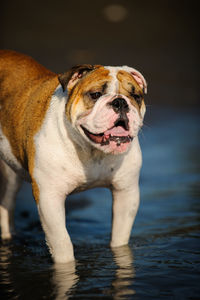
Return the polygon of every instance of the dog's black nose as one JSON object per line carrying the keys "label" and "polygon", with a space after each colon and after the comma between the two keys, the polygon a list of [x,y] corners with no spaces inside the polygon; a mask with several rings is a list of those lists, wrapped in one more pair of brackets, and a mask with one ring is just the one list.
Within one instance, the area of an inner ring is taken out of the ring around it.
{"label": "dog's black nose", "polygon": [[129,107],[128,104],[124,98],[115,98],[111,103],[111,105],[114,111],[118,113],[121,112],[127,112],[129,111]]}

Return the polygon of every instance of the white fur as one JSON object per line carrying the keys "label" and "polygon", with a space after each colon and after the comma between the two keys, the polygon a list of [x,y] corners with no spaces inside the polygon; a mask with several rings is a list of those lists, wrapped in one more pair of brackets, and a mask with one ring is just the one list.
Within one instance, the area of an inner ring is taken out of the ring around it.
{"label": "white fur", "polygon": [[118,79],[116,77],[117,73],[119,69],[119,67],[115,67],[107,66],[104,68],[109,70],[109,76],[113,77],[112,78],[112,81],[110,86],[109,89],[108,93],[112,95],[116,95],[117,89],[118,91],[119,84]]}

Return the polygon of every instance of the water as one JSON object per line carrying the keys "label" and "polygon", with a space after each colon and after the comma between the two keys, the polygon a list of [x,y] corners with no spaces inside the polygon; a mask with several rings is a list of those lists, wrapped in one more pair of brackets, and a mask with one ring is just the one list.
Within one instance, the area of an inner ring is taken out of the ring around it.
{"label": "water", "polygon": [[53,266],[44,242],[44,235],[41,229],[35,205],[31,195],[30,185],[25,184],[18,196],[16,214],[16,234],[11,242],[0,243],[0,299],[143,299],[200,299],[199,279],[200,255],[200,172],[199,155],[200,147],[199,138],[200,124],[198,118],[199,110],[188,109],[162,108],[164,109],[149,108],[146,120],[146,125],[140,135],[140,139],[143,151],[143,165],[140,182],[141,190],[141,203],[132,234],[129,245],[112,251],[109,247],[109,242],[111,214],[111,196],[109,191],[105,189],[95,189],[81,194],[73,195],[67,205],[67,224],[75,249],[76,263],[58,266]]}

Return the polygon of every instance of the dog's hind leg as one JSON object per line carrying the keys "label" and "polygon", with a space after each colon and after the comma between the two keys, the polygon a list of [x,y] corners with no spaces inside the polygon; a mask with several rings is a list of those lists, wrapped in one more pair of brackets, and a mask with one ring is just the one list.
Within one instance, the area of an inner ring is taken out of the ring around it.
{"label": "dog's hind leg", "polygon": [[16,195],[21,185],[21,180],[18,176],[6,163],[1,160],[0,161],[0,216],[1,238],[4,239],[10,239],[12,233],[14,229],[14,217],[15,201]]}

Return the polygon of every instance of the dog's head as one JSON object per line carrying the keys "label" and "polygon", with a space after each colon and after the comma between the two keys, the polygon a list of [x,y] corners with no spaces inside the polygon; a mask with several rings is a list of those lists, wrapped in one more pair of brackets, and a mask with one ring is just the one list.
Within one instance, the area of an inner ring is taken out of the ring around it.
{"label": "dog's head", "polygon": [[96,148],[106,153],[111,153],[115,154],[125,152],[130,146],[131,142],[137,135],[143,123],[143,119],[145,112],[144,94],[147,92],[147,85],[145,80],[141,73],[134,69],[126,66],[118,67],[106,67],[99,65],[77,65],[67,72],[59,75],[60,84],[62,85],[63,91],[67,90],[68,94],[68,99],[66,107],[66,114],[73,127],[80,132],[83,137]]}

